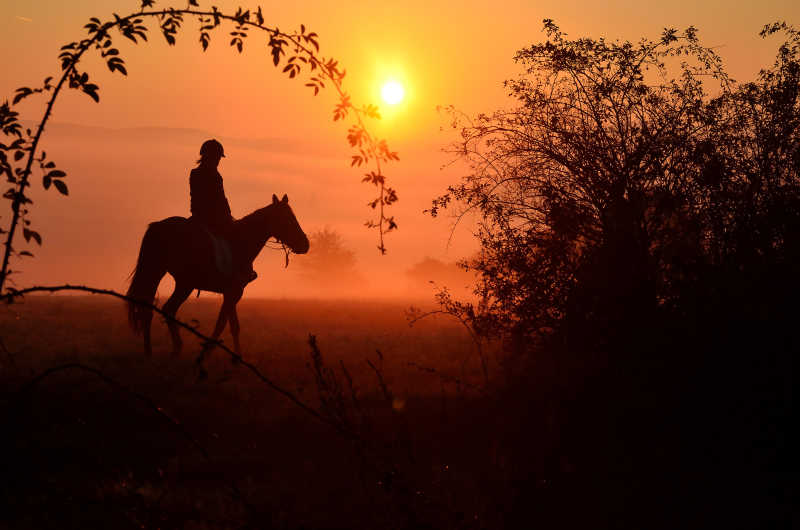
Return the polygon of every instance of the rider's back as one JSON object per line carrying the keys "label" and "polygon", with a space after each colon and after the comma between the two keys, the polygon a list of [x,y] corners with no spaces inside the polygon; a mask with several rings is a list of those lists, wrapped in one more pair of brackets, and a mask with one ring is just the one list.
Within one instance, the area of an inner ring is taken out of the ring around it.
{"label": "rider's back", "polygon": [[216,168],[201,165],[191,171],[190,176],[190,208],[192,216],[204,224],[215,234],[222,235],[227,233],[233,221],[229,204],[225,196],[222,178]]}

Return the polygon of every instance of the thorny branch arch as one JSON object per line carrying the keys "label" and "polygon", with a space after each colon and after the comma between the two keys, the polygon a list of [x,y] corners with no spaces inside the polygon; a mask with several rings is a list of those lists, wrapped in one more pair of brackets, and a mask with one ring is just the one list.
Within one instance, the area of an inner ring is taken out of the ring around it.
{"label": "thorny branch arch", "polygon": [[[208,9],[201,9],[197,0],[189,0],[186,8],[149,9],[155,4],[155,0],[141,0],[140,10],[123,17],[113,13],[113,19],[105,22],[93,17],[84,27],[87,31],[87,38],[62,46],[60,56],[62,73],[54,85],[54,77],[47,77],[38,88],[22,87],[17,90],[11,104],[5,102],[0,108],[0,128],[6,137],[14,138],[10,144],[0,143],[0,175],[5,175],[12,186],[2,196],[11,201],[11,219],[7,230],[0,229],[6,235],[0,279],[0,292],[6,287],[11,257],[33,256],[29,251],[14,251],[13,242],[21,224],[25,241],[41,243],[41,235],[30,228],[28,205],[33,203],[26,194],[36,161],[43,173],[43,187],[48,190],[52,184],[61,194],[68,195],[68,188],[63,179],[67,173],[58,169],[40,148],[42,136],[58,96],[64,86],[82,91],[99,103],[98,86],[89,81],[89,73],[78,71],[78,66],[85,53],[91,49],[97,49],[110,71],[128,75],[117,48],[113,47],[112,30],[135,43],[147,40],[148,28],[144,21],[157,21],[159,30],[170,45],[174,45],[177,33],[186,18],[196,18],[200,24],[200,42],[205,52],[209,44],[211,33],[221,27],[223,22],[233,24],[230,45],[241,53],[250,28],[265,33],[269,39],[267,44],[275,66],[283,65],[282,72],[295,79],[305,68],[310,72],[305,85],[316,94],[329,83],[340,98],[333,111],[334,122],[352,115],[355,121],[348,129],[347,140],[356,153],[352,155],[351,166],[374,165],[362,180],[375,186],[379,195],[368,205],[377,211],[377,219],[367,220],[366,227],[379,229],[379,251],[385,254],[384,235],[397,227],[393,216],[387,216],[385,209],[397,200],[396,191],[387,185],[381,167],[399,156],[390,150],[386,142],[371,135],[364,124],[365,118],[381,118],[375,105],[356,106],[342,85],[346,73],[335,59],[319,56],[318,35],[301,25],[299,30],[289,33],[267,26],[260,6],[255,10],[239,8],[233,14],[221,12],[215,5]],[[11,109],[25,97],[45,92],[51,93],[43,115],[36,129],[23,131],[17,112]]]}

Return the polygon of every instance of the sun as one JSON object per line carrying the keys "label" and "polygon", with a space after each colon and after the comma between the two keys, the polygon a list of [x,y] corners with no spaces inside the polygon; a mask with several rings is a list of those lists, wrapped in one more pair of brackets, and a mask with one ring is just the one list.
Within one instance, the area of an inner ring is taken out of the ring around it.
{"label": "sun", "polygon": [[382,88],[381,95],[385,102],[391,105],[395,105],[401,102],[404,97],[404,90],[402,85],[396,81],[392,80],[385,83]]}

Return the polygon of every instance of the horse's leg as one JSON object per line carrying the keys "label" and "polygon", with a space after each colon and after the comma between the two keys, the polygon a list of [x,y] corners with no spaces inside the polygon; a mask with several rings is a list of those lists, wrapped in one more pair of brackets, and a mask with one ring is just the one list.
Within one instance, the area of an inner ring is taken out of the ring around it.
{"label": "horse's leg", "polygon": [[[229,308],[228,313],[230,322],[231,332],[234,343],[234,352],[241,357],[241,350],[239,338],[240,329],[236,307],[243,294],[243,288],[238,288],[225,293],[224,296],[224,303],[228,305]],[[234,358],[231,360],[235,362],[239,359]]]}
{"label": "horse's leg", "polygon": [[216,323],[215,328],[210,338],[215,341],[219,338],[228,320],[228,312],[229,308],[224,299],[223,303],[220,309],[220,312]]}
{"label": "horse's leg", "polygon": [[236,303],[234,303],[231,308],[230,313],[230,325],[231,333],[233,337],[234,345],[234,351],[241,357],[241,351],[239,337],[240,328],[238,318],[236,307]]}
{"label": "horse's leg", "polygon": [[223,303],[221,307],[219,315],[214,331],[211,336],[213,340],[217,341],[222,333],[226,324],[231,321],[231,331],[234,336],[235,352],[239,355],[238,336],[239,327],[238,324],[238,317],[235,310],[236,305],[241,298],[243,290],[239,289],[232,292],[228,291],[223,294]]}
{"label": "horse's leg", "polygon": [[[193,288],[176,283],[175,289],[165,304],[163,305],[162,310],[170,317],[174,318],[180,305],[186,300],[193,290]],[[179,328],[173,321],[167,319],[167,324],[172,338],[173,346],[173,355],[178,355],[182,348],[182,341],[180,337]]]}

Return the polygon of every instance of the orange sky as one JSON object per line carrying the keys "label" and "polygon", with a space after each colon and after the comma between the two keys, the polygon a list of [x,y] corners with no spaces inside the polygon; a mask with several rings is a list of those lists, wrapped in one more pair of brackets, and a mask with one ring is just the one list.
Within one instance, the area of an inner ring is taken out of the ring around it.
{"label": "orange sky", "polygon": [[[85,64],[100,88],[101,104],[70,90],[59,99],[52,122],[107,128],[158,127],[158,133],[55,127],[46,134],[43,145],[68,174],[71,196],[64,199],[35,185],[32,219],[46,241],[33,261],[26,261],[19,283],[74,281],[122,289],[147,222],[171,215],[188,215],[188,174],[205,133],[225,140],[227,156],[220,168],[234,215],[240,216],[267,203],[272,193],[287,193],[306,231],[328,226],[342,233],[366,270],[379,267],[381,277],[393,278],[427,255],[452,262],[475,248],[467,227],[457,230],[452,246],[446,248],[450,219],[432,220],[421,213],[433,197],[458,178],[459,168],[439,169],[449,159],[439,151],[452,138],[435,106],[449,103],[471,114],[507,105],[501,82],[517,72],[511,59],[516,49],[541,39],[541,19],[553,18],[568,35],[631,39],[657,37],[664,26],[697,26],[704,43],[718,47],[735,79],[747,80],[772,59],[776,40],[763,42],[756,36],[762,24],[779,19],[800,25],[800,3],[795,0],[649,2],[628,0],[579,2],[542,0],[500,2],[431,0],[396,2],[283,2],[263,8],[267,21],[287,30],[302,23],[319,34],[323,55],[336,57],[349,71],[345,84],[357,102],[378,102],[381,82],[391,76],[405,83],[407,100],[391,110],[383,107],[384,119],[373,127],[402,157],[385,171],[401,197],[394,211],[401,229],[388,237],[389,256],[379,257],[374,234],[361,226],[370,213],[365,206],[372,190],[359,183],[361,172],[350,169],[344,126],[330,121],[334,95],[324,92],[314,99],[297,81],[289,80],[272,66],[260,36],[252,34],[242,55],[235,53],[221,32],[213,35],[209,52],[201,53],[194,22],[189,20],[171,49],[157,33],[139,47],[117,39],[130,76],[111,75],[97,60]],[[93,15],[105,20],[114,11],[124,15],[138,8],[137,0],[4,0],[0,5],[0,60],[3,65],[0,92],[10,98],[15,88],[58,74],[58,47],[83,35],[82,25]],[[269,278],[281,278],[280,258],[272,252],[256,265],[262,276],[248,292],[264,296],[285,294]],[[20,107],[25,118],[39,120],[42,100],[32,99]],[[239,2],[216,1],[223,11],[233,11]],[[156,6],[186,5],[158,0]]]}

